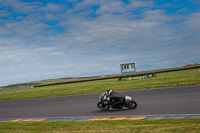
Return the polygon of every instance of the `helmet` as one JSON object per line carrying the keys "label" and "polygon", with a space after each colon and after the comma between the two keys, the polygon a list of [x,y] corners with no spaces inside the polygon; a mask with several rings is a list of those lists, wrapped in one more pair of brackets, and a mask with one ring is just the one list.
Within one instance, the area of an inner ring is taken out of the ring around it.
{"label": "helmet", "polygon": [[112,90],[110,89],[109,89],[105,92],[109,95],[111,95],[112,94]]}

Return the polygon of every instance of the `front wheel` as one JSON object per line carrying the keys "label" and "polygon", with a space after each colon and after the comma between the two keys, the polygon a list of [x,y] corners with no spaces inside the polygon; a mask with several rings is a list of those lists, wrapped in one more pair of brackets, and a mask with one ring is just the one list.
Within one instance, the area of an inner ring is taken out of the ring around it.
{"label": "front wheel", "polygon": [[130,109],[135,109],[137,107],[137,103],[135,101],[131,101],[127,103],[126,102],[126,107]]}
{"label": "front wheel", "polygon": [[108,110],[109,109],[109,105],[105,105],[104,103],[100,102],[97,104],[100,109],[103,110]]}

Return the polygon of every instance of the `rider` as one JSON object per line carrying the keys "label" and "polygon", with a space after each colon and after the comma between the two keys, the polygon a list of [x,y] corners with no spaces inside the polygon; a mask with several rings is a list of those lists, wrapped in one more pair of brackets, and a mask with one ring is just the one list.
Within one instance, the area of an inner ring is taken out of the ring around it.
{"label": "rider", "polygon": [[113,101],[114,106],[123,107],[123,99],[124,97],[118,93],[115,92],[110,89],[109,88],[106,92],[107,95],[110,99],[112,103]]}

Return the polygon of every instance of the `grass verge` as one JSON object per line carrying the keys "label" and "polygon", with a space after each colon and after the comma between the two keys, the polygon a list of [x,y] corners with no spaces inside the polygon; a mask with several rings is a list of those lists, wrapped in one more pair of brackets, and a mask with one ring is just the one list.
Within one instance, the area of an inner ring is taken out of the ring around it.
{"label": "grass verge", "polygon": [[3,92],[0,93],[0,101],[8,100],[25,99],[29,98],[50,97],[58,96],[71,95],[84,94],[95,93],[99,93],[103,92],[107,89],[109,88],[114,90],[115,91],[135,90],[140,89],[158,88],[165,87],[183,86],[194,85],[200,85],[200,74],[199,69],[190,69],[192,70],[187,70],[172,72],[163,73],[157,74],[157,77],[144,79],[131,80],[127,81],[118,81],[118,79],[110,79],[106,80],[92,81],[76,83],[57,85],[48,86],[31,88],[29,89],[16,90]]}
{"label": "grass verge", "polygon": [[20,133],[24,132],[29,133],[36,133],[34,132],[41,133],[39,132],[45,133],[49,133],[76,132],[107,132],[126,132],[139,133],[137,132],[144,133],[161,133],[159,132],[166,133],[172,132],[179,133],[199,133],[200,129],[200,119],[198,118],[193,118],[187,119],[183,118],[185,119],[171,119],[149,120],[125,120],[103,121],[67,121],[45,122],[0,122],[0,129],[1,133],[6,133],[11,132]]}

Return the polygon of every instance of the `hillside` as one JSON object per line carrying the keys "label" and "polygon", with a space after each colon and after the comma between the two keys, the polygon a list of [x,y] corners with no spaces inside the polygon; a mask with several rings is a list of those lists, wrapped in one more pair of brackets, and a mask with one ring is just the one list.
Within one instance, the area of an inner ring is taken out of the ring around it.
{"label": "hillside", "polygon": [[[62,83],[73,82],[71,81],[75,82],[87,80],[92,79],[96,79],[117,78],[121,75],[119,74],[114,74],[112,75],[97,76],[89,77],[71,77],[65,78],[51,79],[36,81],[23,83],[7,85],[8,86],[1,86],[0,89],[7,89],[20,88],[34,86],[46,85],[51,84]],[[187,69],[200,68],[200,64],[196,64],[198,63],[194,64],[189,64],[182,67],[173,68],[165,69],[151,70],[147,71],[137,72],[137,74],[148,73],[160,73],[174,71],[182,70]]]}

